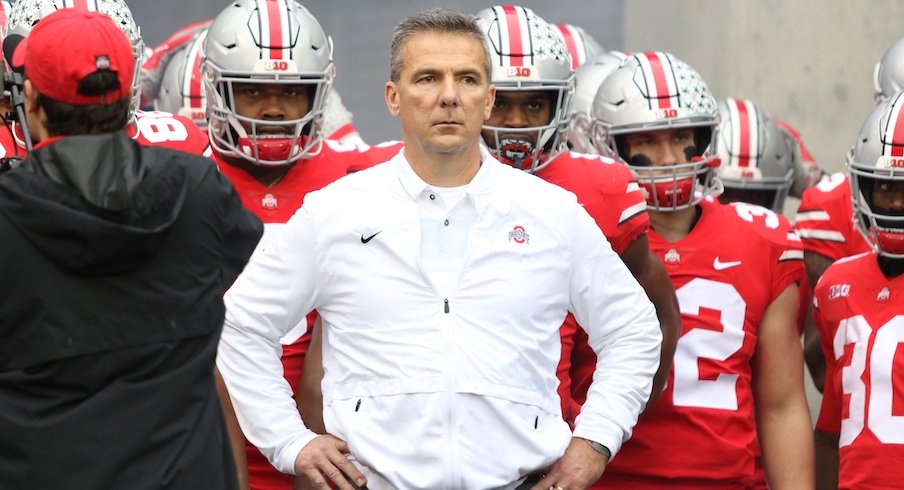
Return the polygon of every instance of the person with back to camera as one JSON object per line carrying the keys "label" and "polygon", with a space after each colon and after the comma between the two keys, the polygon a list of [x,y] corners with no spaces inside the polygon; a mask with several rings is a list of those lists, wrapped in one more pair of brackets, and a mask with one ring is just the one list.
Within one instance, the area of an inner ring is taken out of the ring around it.
{"label": "person with back to camera", "polygon": [[24,66],[27,124],[41,141],[23,165],[0,176],[0,277],[11,286],[0,298],[0,462],[0,488],[153,489],[236,488],[235,471],[213,377],[215,355],[224,312],[222,295],[246,264],[263,231],[260,222],[243,207],[233,188],[207,158],[164,149],[139,146],[127,133],[134,61],[129,41],[108,17],[95,12],[61,8],[43,19],[15,51],[12,64]]}

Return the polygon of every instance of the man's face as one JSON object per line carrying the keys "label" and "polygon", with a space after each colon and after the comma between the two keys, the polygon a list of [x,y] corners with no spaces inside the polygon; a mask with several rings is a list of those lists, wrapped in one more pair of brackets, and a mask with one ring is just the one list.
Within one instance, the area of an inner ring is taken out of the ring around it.
{"label": "man's face", "polygon": [[689,162],[687,153],[696,154],[693,129],[683,128],[681,129],[668,129],[633,133],[626,135],[627,151],[619,149],[625,159],[629,164],[641,166],[649,165],[656,166],[674,165]]}
{"label": "man's face", "polygon": [[896,181],[880,180],[876,179],[872,195],[873,207],[896,213],[904,213],[904,181]]}
{"label": "man's face", "polygon": [[[238,115],[249,118],[276,122],[293,120],[302,118],[310,110],[310,102],[308,92],[310,85],[296,84],[250,83],[234,83],[233,91],[235,110]],[[292,129],[288,126],[262,126],[258,125],[258,133],[266,134],[270,132],[274,134],[287,133]],[[244,128],[250,131],[250,124],[243,121]]]}
{"label": "man's face", "polygon": [[400,118],[406,146],[417,146],[434,153],[457,153],[478,144],[481,127],[490,114],[493,104],[495,88],[489,84],[484,62],[485,51],[479,41],[465,35],[437,32],[423,32],[409,38],[402,49],[402,65],[398,81],[387,83],[385,96],[390,112]]}
{"label": "man's face", "polygon": [[[496,98],[490,117],[486,122],[486,126],[501,127],[515,129],[544,126],[548,125],[551,118],[552,104],[549,91],[497,91]],[[523,134],[535,137],[533,143],[536,144],[536,132],[529,132],[512,131],[501,134]],[[490,142],[494,137],[485,133],[485,139]]]}

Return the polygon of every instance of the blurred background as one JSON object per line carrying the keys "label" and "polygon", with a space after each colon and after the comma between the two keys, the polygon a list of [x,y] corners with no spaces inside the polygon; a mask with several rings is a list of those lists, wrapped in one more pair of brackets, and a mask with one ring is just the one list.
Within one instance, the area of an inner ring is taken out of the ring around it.
{"label": "blurred background", "polygon": [[[607,49],[634,51],[667,50],[700,71],[716,97],[749,98],[773,115],[794,125],[820,164],[831,171],[843,170],[843,155],[851,146],[861,123],[873,105],[873,68],[888,46],[904,33],[904,2],[897,0],[870,0],[856,3],[845,0],[540,0],[517,1],[551,22],[580,25]],[[388,114],[383,101],[383,88],[388,76],[388,51],[392,28],[402,17],[418,9],[441,5],[472,13],[494,4],[486,1],[466,0],[443,3],[424,0],[303,0],[333,40],[337,75],[335,84],[355,118],[355,123],[365,140],[372,143],[399,138],[398,123]],[[231,2],[227,0],[127,0],[149,46],[160,42],[178,28],[195,21],[211,18]]]}

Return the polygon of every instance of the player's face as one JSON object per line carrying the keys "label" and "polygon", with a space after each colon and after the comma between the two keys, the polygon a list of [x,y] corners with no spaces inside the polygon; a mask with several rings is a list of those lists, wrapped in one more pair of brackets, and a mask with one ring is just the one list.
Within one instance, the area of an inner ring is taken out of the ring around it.
{"label": "player's face", "polygon": [[435,32],[422,32],[409,38],[402,49],[402,65],[398,81],[387,82],[385,98],[390,112],[400,118],[406,145],[420,146],[432,153],[456,153],[477,144],[483,123],[488,118],[493,105],[495,89],[489,82],[484,62],[485,51],[478,40],[463,35]]}
{"label": "player's face", "polygon": [[[299,119],[309,112],[310,105],[308,85],[296,84],[249,83],[236,83],[233,87],[233,92],[236,114],[254,119],[278,122]],[[289,132],[289,126],[273,126],[273,131]]]}
{"label": "player's face", "polygon": [[[657,166],[674,165],[688,162],[688,152],[696,154],[693,129],[682,128],[680,129],[668,129],[633,133],[626,135],[627,149],[627,162],[637,166],[639,161],[648,165]],[[623,150],[622,157],[626,156]],[[646,158],[636,158],[641,156]]]}
{"label": "player's face", "polygon": [[904,212],[904,181],[899,181],[879,180],[877,179],[874,186],[872,196],[873,206],[881,209],[898,213]]}
{"label": "player's face", "polygon": [[[512,91],[497,91],[496,98],[490,117],[486,122],[486,126],[501,127],[515,129],[544,126],[549,124],[552,112],[552,101],[549,93],[545,91],[516,92]],[[500,132],[500,139],[506,135],[518,135],[530,138],[535,146],[540,135],[535,131],[524,132],[512,131],[510,132]],[[484,139],[492,145],[495,141],[495,136],[488,131],[484,131]]]}

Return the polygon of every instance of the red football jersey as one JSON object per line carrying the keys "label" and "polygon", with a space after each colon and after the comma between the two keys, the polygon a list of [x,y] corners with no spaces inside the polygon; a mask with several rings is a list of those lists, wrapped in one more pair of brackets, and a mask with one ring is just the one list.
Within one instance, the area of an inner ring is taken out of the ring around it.
{"label": "red football jersey", "polygon": [[138,110],[135,114],[134,119],[127,128],[129,135],[143,146],[159,146],[188,153],[209,157],[212,155],[208,135],[203,131],[189,118],[164,112],[148,112]]}
{"label": "red football jersey", "polygon": [[[278,182],[269,186],[262,184],[245,171],[226,163],[219,154],[214,153],[213,158],[220,170],[230,181],[236,189],[244,205],[264,223],[264,234],[257,250],[265,247],[268,239],[276,228],[287,222],[301,206],[307,193],[317,190],[348,174],[350,168],[366,168],[387,158],[388,149],[343,144],[325,139],[320,153],[310,158],[298,161]],[[301,377],[304,357],[309,347],[313,325],[317,314],[311,312],[306,322],[297,326],[281,339],[283,350],[281,359],[284,370],[284,376],[295,394]],[[246,453],[250,485],[253,490],[288,490],[292,488],[292,476],[278,472],[255,447],[246,442]],[[394,147],[394,155],[399,149]]]}
{"label": "red football jersey", "polygon": [[11,125],[4,124],[0,129],[0,159],[20,158],[24,160],[27,155],[25,148],[17,144],[12,132],[13,130]]}
{"label": "red football jersey", "polygon": [[[573,193],[602,230],[616,253],[621,255],[630,243],[649,230],[649,219],[643,194],[630,171],[625,166],[607,158],[573,152],[568,152],[560,155],[547,165],[536,172],[536,175]],[[559,389],[563,413],[566,420],[572,423],[585,399],[596,365],[596,355],[588,345],[586,333],[578,326],[573,316],[569,313],[560,330],[562,341],[562,356],[558,367]]]}
{"label": "red football jersey", "polygon": [[814,289],[814,316],[820,332],[826,360],[826,379],[822,405],[816,427],[825,432],[839,434],[839,489],[901,488],[904,481],[904,398],[904,282],[904,275],[890,280],[879,269],[876,253],[864,253],[835,262],[825,272]]}
{"label": "red football jersey", "polygon": [[667,386],[658,401],[650,407],[600,481],[603,488],[739,488],[753,477],[757,434],[751,380],[759,324],[766,309],[788,286],[803,277],[802,251],[787,239],[790,225],[782,216],[764,208],[747,204],[721,205],[711,199],[700,203],[702,213],[693,230],[682,240],[671,244],[654,231],[650,232],[650,248],[662,260],[675,288],[681,312],[682,329]]}
{"label": "red football jersey", "polygon": [[806,251],[818,253],[834,261],[840,258],[871,250],[854,226],[850,184],[846,173],[836,173],[825,177],[814,187],[804,191],[796,217],[796,228]]}

